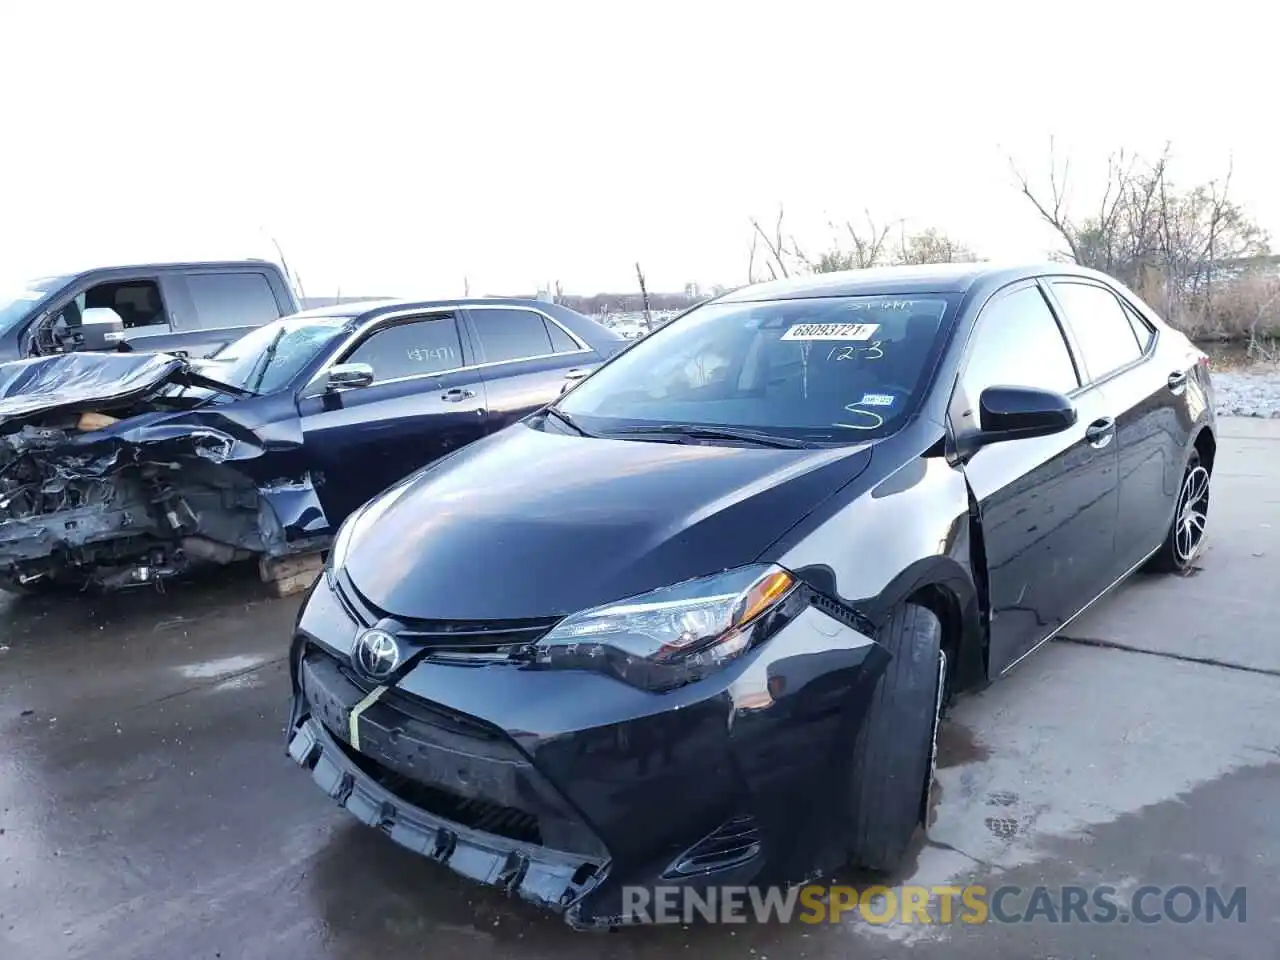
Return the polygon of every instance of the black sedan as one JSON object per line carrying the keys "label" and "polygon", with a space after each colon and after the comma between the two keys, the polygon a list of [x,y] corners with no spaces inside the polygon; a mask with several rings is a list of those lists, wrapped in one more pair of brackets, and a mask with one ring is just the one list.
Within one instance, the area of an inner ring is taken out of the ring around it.
{"label": "black sedan", "polygon": [[337,524],[364,501],[409,473],[540,408],[627,344],[605,326],[559,305],[532,301],[488,300],[347,304],[285,318],[256,329],[204,362],[162,355],[74,354],[0,364],[0,587],[25,591],[91,583],[114,588],[152,582],[199,566],[254,555],[272,560],[325,547]]}
{"label": "black sedan", "polygon": [[1065,265],[1000,269],[981,264],[849,273],[752,286],[703,305],[619,355],[548,408],[403,480],[347,520],[295,627],[290,754],[335,801],[394,840],[468,876],[562,911],[579,927],[628,922],[627,888],[788,883],[852,862],[881,871],[898,864],[926,808],[938,716],[950,695],[1001,676],[1139,566],[1186,572],[1202,548],[1216,444],[1207,358],[1121,285],[1100,274]]}

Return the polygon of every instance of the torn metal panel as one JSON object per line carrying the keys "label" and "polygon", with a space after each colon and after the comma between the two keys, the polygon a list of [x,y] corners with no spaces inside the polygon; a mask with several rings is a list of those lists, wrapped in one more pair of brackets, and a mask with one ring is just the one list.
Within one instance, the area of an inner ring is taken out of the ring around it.
{"label": "torn metal panel", "polygon": [[0,424],[34,415],[45,417],[86,406],[101,410],[138,401],[186,370],[189,365],[183,359],[161,354],[116,354],[72,353],[0,364]]}
{"label": "torn metal panel", "polygon": [[323,548],[331,531],[312,479],[299,455],[303,439],[296,423],[258,425],[265,418],[232,387],[222,396],[214,380],[191,376],[186,360],[158,355],[72,354],[0,365],[0,583],[62,580],[120,586],[172,576],[198,564],[220,564],[251,555],[279,556]]}

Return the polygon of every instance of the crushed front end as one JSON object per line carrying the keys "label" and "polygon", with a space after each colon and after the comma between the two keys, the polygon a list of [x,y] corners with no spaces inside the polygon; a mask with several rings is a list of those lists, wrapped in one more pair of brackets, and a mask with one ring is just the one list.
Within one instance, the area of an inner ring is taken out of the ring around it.
{"label": "crushed front end", "polygon": [[[264,468],[264,446],[253,431],[236,422],[231,404],[209,404],[207,392],[193,399],[171,388],[188,382],[189,367],[179,358],[114,356],[83,358],[75,355],[0,365],[0,586],[30,591],[53,585],[117,588],[161,581],[201,565],[227,563],[259,554],[278,555],[306,546],[307,536],[288,524],[301,522],[310,532],[325,533],[328,526],[307,476],[260,486],[252,474]],[[278,504],[295,515],[280,518]]]}
{"label": "crushed front end", "polygon": [[[592,669],[543,669],[520,652],[554,627],[557,619],[455,623],[398,619],[375,607],[345,574],[329,572],[318,581],[299,616],[292,651],[293,704],[287,750],[329,797],[389,838],[466,876],[563,914],[577,928],[613,927],[638,920],[627,911],[627,889],[801,882],[843,863],[842,819],[848,759],[865,703],[889,656],[856,626],[858,618],[805,587],[790,594],[775,633],[720,672],[665,691],[641,689]],[[372,679],[360,657],[368,633],[393,633],[410,653],[387,679]]]}

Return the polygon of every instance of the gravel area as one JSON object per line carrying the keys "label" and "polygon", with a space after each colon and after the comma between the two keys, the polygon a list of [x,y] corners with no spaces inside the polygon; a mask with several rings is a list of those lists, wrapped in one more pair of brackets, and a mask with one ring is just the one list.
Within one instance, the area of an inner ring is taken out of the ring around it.
{"label": "gravel area", "polygon": [[1245,371],[1213,371],[1212,377],[1216,402],[1216,412],[1221,416],[1237,416],[1271,418],[1280,418],[1280,366],[1255,367]]}

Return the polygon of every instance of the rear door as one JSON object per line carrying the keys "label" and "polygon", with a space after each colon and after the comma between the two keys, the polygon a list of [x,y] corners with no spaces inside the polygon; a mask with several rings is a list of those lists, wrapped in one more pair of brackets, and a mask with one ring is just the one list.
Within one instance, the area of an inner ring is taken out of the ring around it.
{"label": "rear door", "polygon": [[598,356],[568,330],[548,315],[531,308],[507,305],[470,305],[467,311],[482,373],[487,387],[489,412],[488,430],[496,431],[557,399],[565,385],[582,378],[601,362]]}
{"label": "rear door", "polygon": [[1078,410],[1078,424],[1057,435],[998,443],[978,449],[963,468],[979,512],[990,600],[990,671],[1001,673],[1053,633],[1108,585],[1114,563],[1113,530],[1117,506],[1117,460],[1114,433],[1107,424],[1110,406],[1101,389],[1085,385],[1063,331],[1036,281],[1025,281],[998,292],[980,311],[948,415],[955,435],[961,437],[980,429],[979,396],[991,386],[1029,386],[1058,391],[1070,397]]}
{"label": "rear door", "polygon": [[253,329],[279,318],[282,312],[266,272],[251,271],[183,270],[166,276],[166,300],[169,304],[174,334],[173,342],[191,356],[207,356]]}
{"label": "rear door", "polygon": [[1186,383],[1176,362],[1166,362],[1167,370],[1156,365],[1157,336],[1155,330],[1106,285],[1079,278],[1051,277],[1047,285],[1077,343],[1089,380],[1106,392],[1116,421],[1119,464],[1119,500],[1116,524],[1117,575],[1140,563],[1163,542],[1172,519],[1188,440],[1187,426],[1179,415]]}
{"label": "rear door", "polygon": [[375,371],[372,385],[302,398],[299,403],[307,457],[324,475],[318,492],[330,522],[336,524],[366,500],[416,469],[484,435],[486,418],[485,384],[470,361],[470,347],[456,311],[442,311],[398,317],[383,322],[337,358],[338,363],[367,363]]}

